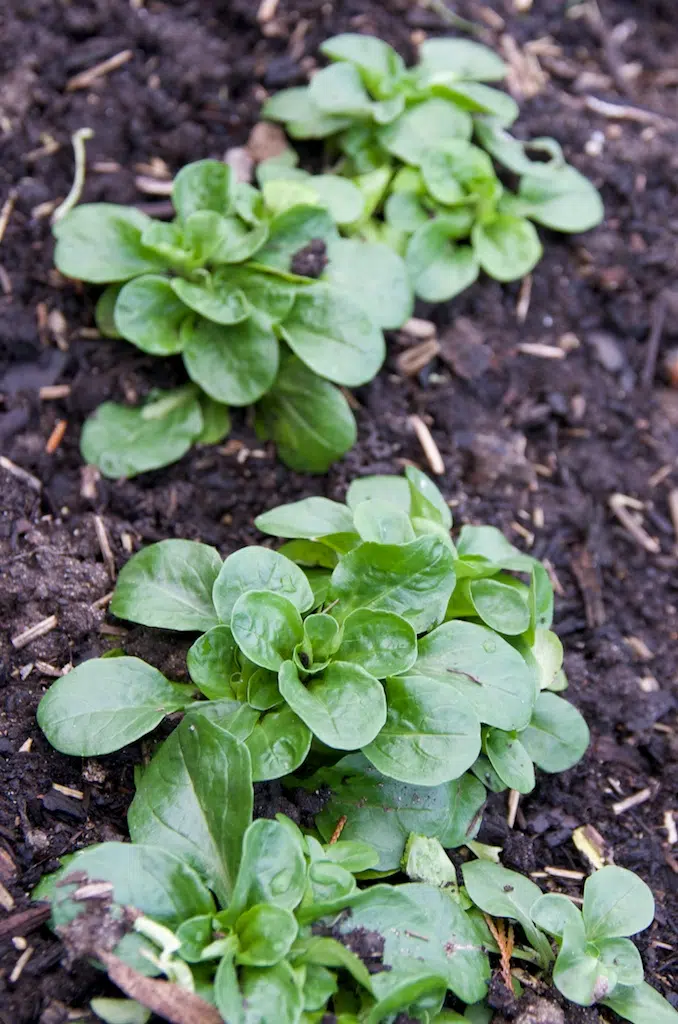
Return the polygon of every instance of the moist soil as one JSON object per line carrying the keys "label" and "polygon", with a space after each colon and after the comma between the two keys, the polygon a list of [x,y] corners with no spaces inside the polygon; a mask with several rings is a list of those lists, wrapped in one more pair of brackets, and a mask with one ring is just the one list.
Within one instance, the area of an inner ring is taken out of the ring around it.
{"label": "moist soil", "polygon": [[[678,1005],[678,849],[672,812],[678,812],[678,644],[676,530],[669,497],[678,487],[678,420],[677,361],[678,28],[669,3],[605,0],[598,23],[591,4],[567,5],[561,0],[455,5],[509,59],[523,136],[556,135],[569,158],[602,189],[607,213],[604,225],[581,237],[545,235],[545,255],[527,289],[484,279],[451,304],[416,310],[436,323],[440,353],[414,377],[402,376],[399,358],[413,341],[401,332],[390,338],[388,363],[377,379],[356,393],[360,441],[324,478],[295,475],[257,442],[246,414],[238,416],[231,439],[219,448],[195,449],[178,464],[127,482],[104,481],[83,466],[77,443],[84,418],[106,398],[129,401],[182,378],[177,363],[150,359],[125,343],[100,340],[93,331],[94,290],[65,281],[53,269],[49,214],[72,180],[71,132],[91,126],[85,200],[130,203],[166,215],[167,199],[139,191],[137,179],[205,157],[220,157],[246,140],[266,92],[305,81],[323,38],[347,30],[380,34],[410,59],[421,35],[449,31],[433,11],[404,0],[280,0],[271,19],[259,24],[254,0],[12,0],[1,15],[0,86],[0,204],[9,199],[0,250],[0,446],[5,457],[36,479],[1,468],[0,612],[0,1022],[62,1024],[106,986],[93,967],[63,964],[63,950],[29,902],[30,890],[59,856],[94,842],[124,837],[135,761],[149,754],[143,743],[116,756],[79,761],[51,751],[34,721],[37,702],[58,672],[115,646],[146,658],[174,678],[184,677],[186,639],[112,621],[101,602],[132,549],[167,537],[200,539],[226,553],[260,539],[252,518],[266,508],[314,493],[340,499],[355,475],[398,471],[407,460],[429,468],[408,417],[416,413],[429,425],[446,467],[439,481],[458,522],[490,522],[551,566],[558,588],[556,627],[565,644],[570,697],[588,718],[593,740],[584,762],[563,776],[542,776],[509,830],[505,795],[491,799],[480,838],[504,847],[504,862],[527,872],[552,867],[586,872],[590,866],[571,842],[574,828],[590,824],[600,833],[608,859],[640,873],[657,897],[656,922],[639,940],[649,981]],[[257,814],[282,811],[310,823],[313,803],[276,785],[257,788]],[[132,57],[89,88],[68,90],[71,77],[126,49]],[[48,633],[17,649],[10,639],[52,615],[57,623]],[[582,881],[544,874],[543,887],[579,895]],[[610,510],[614,493],[630,497],[631,530]],[[592,1023],[604,1015],[569,1007],[565,1020]],[[64,437],[49,455],[46,444],[58,421],[65,421]],[[105,560],[95,526],[98,515],[113,556]],[[40,388],[69,385],[63,398],[41,398]],[[615,118],[595,100],[628,108]],[[614,806],[636,793],[639,800],[626,810]]]}

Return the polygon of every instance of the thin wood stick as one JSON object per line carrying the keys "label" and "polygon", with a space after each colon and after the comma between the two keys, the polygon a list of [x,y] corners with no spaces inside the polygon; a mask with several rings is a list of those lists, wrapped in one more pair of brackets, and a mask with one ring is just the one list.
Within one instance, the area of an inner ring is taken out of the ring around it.
{"label": "thin wood stick", "polygon": [[103,519],[98,515],[94,515],[94,525],[97,538],[105,565],[111,580],[115,580],[116,574],[116,569],[115,560],[110,543],[107,530]]}
{"label": "thin wood stick", "polygon": [[20,956],[10,974],[8,979],[11,984],[15,984],[19,979],[24,968],[31,957],[34,951],[33,947],[28,946]]}
{"label": "thin wood stick", "polygon": [[0,242],[2,242],[4,235],[15,205],[18,194],[17,188],[11,188],[0,212]]}
{"label": "thin wood stick", "polygon": [[609,498],[609,505],[612,511],[625,529],[638,544],[642,548],[649,553],[658,554],[661,549],[658,540],[650,536],[628,509],[642,507],[642,503],[637,503],[635,499],[617,492]]}
{"label": "thin wood stick", "polygon": [[586,96],[584,100],[585,106],[592,111],[610,119],[628,120],[646,124],[652,123],[669,126],[673,123],[663,116],[654,112],[630,105],[622,105],[605,101],[593,96]]}
{"label": "thin wood stick", "polygon": [[508,800],[507,824],[511,829],[514,827],[517,815],[520,798],[520,793],[516,790],[510,790]]}
{"label": "thin wood stick", "polygon": [[66,432],[67,426],[67,420],[63,419],[59,419],[56,423],[45,445],[45,452],[51,455],[58,449],[62,442]]}
{"label": "thin wood stick", "polygon": [[20,649],[26,646],[34,640],[44,636],[57,626],[58,622],[56,615],[51,615],[40,622],[12,638],[11,643],[15,649]]}
{"label": "thin wood stick", "polygon": [[20,467],[4,456],[0,455],[0,468],[2,468],[16,478],[39,492],[42,490],[42,484],[40,480],[31,473]]}
{"label": "thin wood stick", "polygon": [[51,400],[56,400],[66,398],[71,394],[71,386],[67,384],[58,384],[60,385],[45,386],[39,389],[39,398],[44,401]]}
{"label": "thin wood stick", "polygon": [[128,49],[122,51],[78,74],[69,79],[66,85],[66,91],[70,92],[86,88],[92,85],[95,81],[128,62],[134,55],[132,50]]}
{"label": "thin wood stick", "polygon": [[440,452],[433,438],[429,429],[420,416],[413,414],[408,417],[409,422],[415,432],[431,470],[436,475],[444,475],[445,471],[445,465]]}
{"label": "thin wood stick", "polygon": [[648,787],[612,805],[612,810],[617,816],[651,799],[653,790],[649,787]]}
{"label": "thin wood stick", "polygon": [[347,822],[347,816],[343,814],[340,818],[329,842],[329,845],[334,845],[339,839]]}

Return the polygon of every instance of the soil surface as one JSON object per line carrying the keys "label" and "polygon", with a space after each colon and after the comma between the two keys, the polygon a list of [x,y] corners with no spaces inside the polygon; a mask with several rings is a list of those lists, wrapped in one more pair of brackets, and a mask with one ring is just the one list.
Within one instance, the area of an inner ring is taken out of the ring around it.
{"label": "soil surface", "polygon": [[[565,4],[564,0],[460,2],[454,6],[511,62],[511,86],[523,109],[518,128],[525,137],[554,134],[570,159],[602,189],[608,215],[602,227],[579,238],[545,234],[545,257],[533,273],[531,290],[483,280],[450,305],[417,310],[436,323],[441,353],[414,378],[400,375],[398,358],[412,339],[392,336],[388,364],[372,384],[357,391],[360,443],[323,479],[294,475],[257,443],[245,414],[224,446],[193,451],[175,466],[126,482],[103,481],[82,465],[77,443],[84,418],[106,398],[131,401],[182,376],[178,363],[150,359],[124,343],[99,340],[92,328],[95,290],[68,283],[53,271],[49,216],[72,180],[71,132],[91,126],[85,199],[129,203],[162,212],[167,199],[141,191],[137,181],[203,157],[220,157],[247,138],[266,92],[305,81],[323,38],[347,30],[380,34],[410,58],[423,34],[449,31],[432,10],[405,0],[280,0],[271,19],[259,24],[254,0],[12,0],[0,15],[0,207],[0,449],[11,466],[0,465],[0,1021],[4,1024],[64,1024],[102,987],[102,976],[91,967],[62,965],[62,949],[28,899],[31,888],[69,850],[125,835],[125,812],[133,791],[132,767],[145,748],[84,762],[51,751],[35,723],[35,706],[53,678],[66,667],[119,645],[181,679],[186,640],[111,621],[102,601],[132,549],[168,537],[199,538],[226,553],[258,538],[252,519],[259,511],[312,493],[340,498],[355,475],[397,471],[406,459],[428,468],[408,417],[416,413],[428,423],[446,465],[439,482],[459,522],[491,522],[552,567],[559,591],[556,627],[566,646],[570,692],[591,726],[592,746],[583,764],[563,776],[541,777],[533,794],[521,800],[514,830],[508,829],[505,795],[491,801],[480,838],[504,846],[505,862],[525,871],[590,868],[571,840],[574,827],[592,825],[603,838],[607,857],[642,874],[657,898],[656,922],[639,940],[649,980],[678,1006],[678,718],[677,524],[671,518],[670,494],[678,499],[678,396],[666,368],[678,343],[678,75],[678,27],[669,1],[599,0],[600,23],[593,3]],[[314,809],[273,785],[257,793],[258,814],[282,810],[305,822]],[[74,75],[129,49],[129,59],[87,88],[68,88]],[[543,887],[579,895],[582,883],[544,872]],[[51,616],[54,628],[20,647],[10,640]],[[566,1021],[613,1020],[614,1014],[569,1008]],[[630,530],[609,506],[614,494],[629,496]],[[51,455],[45,446],[59,420],[66,431]],[[44,398],[53,385],[68,385],[60,398]],[[545,359],[523,345],[550,345]],[[102,555],[102,526],[113,558]]]}

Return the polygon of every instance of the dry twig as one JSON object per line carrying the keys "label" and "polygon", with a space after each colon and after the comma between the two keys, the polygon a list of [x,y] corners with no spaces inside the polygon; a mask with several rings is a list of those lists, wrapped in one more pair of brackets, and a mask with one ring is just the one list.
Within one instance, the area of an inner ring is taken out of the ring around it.
{"label": "dry twig", "polygon": [[11,639],[11,643],[15,649],[20,649],[26,646],[34,640],[45,635],[57,626],[58,622],[56,615],[51,615],[35,625],[25,630]]}
{"label": "dry twig", "polygon": [[42,490],[42,484],[40,480],[31,473],[20,467],[4,456],[0,455],[0,467],[22,482],[39,492]]}
{"label": "dry twig", "polygon": [[633,794],[626,798],[613,804],[612,809],[615,815],[619,815],[651,799],[653,791],[649,786],[642,790]]}
{"label": "dry twig", "polygon": [[339,839],[347,822],[347,816],[343,814],[340,818],[329,841],[329,845],[334,845]]}
{"label": "dry twig", "polygon": [[115,580],[116,574],[116,569],[115,560],[110,543],[106,526],[102,518],[98,515],[93,516],[95,531],[106,569],[111,580]]}
{"label": "dry twig", "polygon": [[409,422],[416,434],[419,442],[423,450],[431,471],[436,475],[443,475],[445,472],[445,465],[440,452],[434,440],[428,427],[419,415],[413,414],[408,417]]}
{"label": "dry twig", "polygon": [[627,495],[616,493],[609,498],[610,508],[622,525],[634,540],[647,552],[653,554],[658,554],[661,550],[658,540],[650,536],[639,521],[637,516],[633,515],[629,508],[639,511],[644,508],[643,503]]}
{"label": "dry twig", "polygon": [[126,49],[118,53],[69,79],[66,85],[66,91],[70,92],[90,87],[95,81],[128,62],[133,56],[133,50]]}
{"label": "dry twig", "polygon": [[1,243],[14,208],[19,191],[15,188],[11,188],[0,212],[0,241]]}

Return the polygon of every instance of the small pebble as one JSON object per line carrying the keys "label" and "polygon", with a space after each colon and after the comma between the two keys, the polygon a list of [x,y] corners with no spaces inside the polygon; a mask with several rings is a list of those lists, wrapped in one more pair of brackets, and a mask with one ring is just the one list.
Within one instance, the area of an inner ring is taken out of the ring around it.
{"label": "small pebble", "polygon": [[610,332],[596,331],[589,334],[587,339],[599,364],[610,373],[618,373],[625,365],[626,361],[624,353],[617,339]]}

